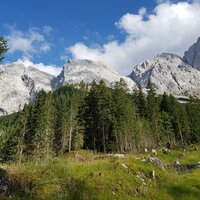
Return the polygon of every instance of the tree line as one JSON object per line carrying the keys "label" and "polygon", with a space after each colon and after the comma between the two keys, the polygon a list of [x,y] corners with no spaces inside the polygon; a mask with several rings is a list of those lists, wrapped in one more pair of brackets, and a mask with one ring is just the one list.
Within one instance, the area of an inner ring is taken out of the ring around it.
{"label": "tree line", "polygon": [[39,91],[35,100],[24,106],[23,110],[8,116],[4,116],[0,118],[0,158],[3,162],[8,161],[25,162],[23,161],[34,160],[48,159],[54,156],[61,155],[72,150],[87,149],[97,152],[130,152],[139,151],[145,148],[153,148],[163,146],[171,148],[200,142],[200,100],[191,98],[189,103],[185,104],[178,103],[174,97],[165,93],[162,95],[157,95],[154,89],[154,85],[149,81],[147,87],[147,94],[143,93],[141,88],[130,93],[124,80],[123,79],[115,83],[110,89],[102,80],[98,84],[94,81],[89,85],[82,83],[75,85],[67,85],[53,92]]}

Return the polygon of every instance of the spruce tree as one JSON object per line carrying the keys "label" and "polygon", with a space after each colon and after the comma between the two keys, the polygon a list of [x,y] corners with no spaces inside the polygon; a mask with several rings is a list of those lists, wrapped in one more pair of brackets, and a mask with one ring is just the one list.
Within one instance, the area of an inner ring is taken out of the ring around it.
{"label": "spruce tree", "polygon": [[7,39],[6,41],[4,38],[5,37],[0,37],[0,62],[3,61],[4,57],[3,56],[4,53],[8,51]]}
{"label": "spruce tree", "polygon": [[159,142],[161,128],[160,125],[160,121],[159,108],[158,99],[157,99],[154,86],[150,79],[149,80],[147,86],[147,92],[148,90],[147,99],[147,116],[150,121],[152,125],[152,129],[154,130],[154,137],[156,142],[159,143],[160,141]]}
{"label": "spruce tree", "polygon": [[147,108],[146,101],[143,91],[142,93],[142,89],[140,85],[138,87],[139,90],[138,91],[134,91],[133,96],[134,101],[136,106],[136,110],[140,117],[146,117],[147,115]]}
{"label": "spruce tree", "polygon": [[115,141],[112,146],[114,146],[116,151],[120,152],[131,151],[135,148],[134,133],[135,135],[135,123],[136,117],[134,105],[131,95],[127,93],[128,89],[126,84],[124,80],[122,78],[120,81],[115,84],[113,89],[114,89],[112,96],[112,116],[113,128],[112,132],[115,137]]}

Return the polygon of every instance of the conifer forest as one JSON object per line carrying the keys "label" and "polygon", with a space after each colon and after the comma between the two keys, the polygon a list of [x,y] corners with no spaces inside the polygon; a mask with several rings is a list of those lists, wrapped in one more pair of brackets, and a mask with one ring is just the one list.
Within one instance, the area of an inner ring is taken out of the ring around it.
{"label": "conifer forest", "polygon": [[183,147],[190,144],[196,144],[200,142],[200,100],[191,98],[188,103],[180,103],[171,95],[164,94],[158,95],[155,93],[154,86],[149,79],[147,90],[147,95],[142,92],[141,87],[130,94],[125,83],[122,78],[109,89],[102,80],[98,85],[95,81],[89,85],[82,83],[75,85],[67,85],[53,92],[48,92],[40,91],[34,100],[20,111],[0,118],[1,147],[0,156],[2,162],[10,161],[19,163],[31,160],[47,160],[51,157],[62,155],[67,152],[82,149],[90,150],[94,152],[111,153],[128,153],[140,151],[146,148],[168,147],[167,148]]}

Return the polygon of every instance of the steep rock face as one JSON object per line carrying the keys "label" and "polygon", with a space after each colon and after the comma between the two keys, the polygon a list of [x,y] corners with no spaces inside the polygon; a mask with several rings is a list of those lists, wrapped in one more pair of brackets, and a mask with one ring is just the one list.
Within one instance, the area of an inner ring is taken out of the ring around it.
{"label": "steep rock face", "polygon": [[23,108],[24,104],[29,102],[30,100],[31,99],[35,97],[36,92],[41,91],[39,90],[44,89],[46,91],[50,91],[51,89],[51,84],[53,77],[50,75],[31,67],[26,68],[23,64],[16,63],[5,65],[0,65],[0,115],[7,114],[17,111],[22,108]]}
{"label": "steep rock face", "polygon": [[118,75],[115,71],[111,69],[100,63],[95,62],[88,60],[71,60],[64,66],[60,75],[56,78],[46,73],[40,71],[33,67],[26,67],[20,63],[15,63],[4,65],[0,65],[0,115],[10,114],[19,110],[23,108],[24,104],[30,102],[35,96],[37,92],[41,90],[50,91],[54,90],[66,84],[72,84],[79,83],[82,81],[86,83],[90,83],[94,80],[98,82],[103,79],[109,87],[113,82],[119,81],[121,77],[125,80],[130,90],[137,85],[129,78],[124,76]]}
{"label": "steep rock face", "polygon": [[186,63],[190,65],[199,70],[200,70],[200,37],[199,37],[196,43],[195,43],[190,47],[189,48],[185,53],[184,56],[184,58],[183,58]]}
{"label": "steep rock face", "polygon": [[200,71],[185,63],[182,58],[178,56],[173,54],[164,53],[159,55],[158,55],[151,60],[148,60],[138,65],[136,65],[133,71],[130,76],[135,82],[139,84],[143,87],[146,87],[147,83],[149,79],[153,82],[156,88],[157,93],[161,93],[165,92],[174,94],[175,95],[191,95],[200,96]]}
{"label": "steep rock face", "polygon": [[86,83],[90,83],[94,80],[97,82],[101,81],[99,80],[104,80],[107,86],[109,86],[113,83],[119,81],[121,77],[125,80],[129,88],[130,89],[131,89],[136,86],[134,82],[129,78],[124,76],[121,76],[116,72],[114,70],[99,62],[95,62],[90,60],[69,60],[67,64],[66,65],[65,64],[61,73],[58,77],[57,79],[56,86],[57,87],[61,86],[65,84],[72,84],[79,83],[82,81]]}

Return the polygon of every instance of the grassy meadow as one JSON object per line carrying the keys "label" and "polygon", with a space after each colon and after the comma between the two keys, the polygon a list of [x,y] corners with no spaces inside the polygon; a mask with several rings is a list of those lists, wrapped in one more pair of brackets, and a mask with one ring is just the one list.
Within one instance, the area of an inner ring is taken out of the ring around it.
{"label": "grassy meadow", "polygon": [[[111,155],[103,154],[94,154],[88,151],[79,151],[80,158],[75,157],[75,152],[69,153],[61,157],[55,158],[51,160],[36,163],[12,164],[1,165],[1,168],[7,169],[13,182],[12,191],[9,195],[0,197],[0,199],[6,199],[23,200],[34,199],[63,200],[67,199],[72,200],[94,200],[103,199],[107,200],[111,199],[122,200],[122,199],[131,200],[141,199],[148,200],[196,200],[200,199],[200,169],[190,170],[177,170],[173,167],[173,163],[176,159],[182,164],[195,164],[200,162],[200,150],[192,148],[185,151],[181,150],[173,150],[165,155],[160,149],[157,156],[163,162],[165,169],[161,169],[156,164],[152,164],[145,160],[148,153],[125,154],[125,159],[115,158]],[[153,171],[155,172],[155,177],[151,176]]]}

